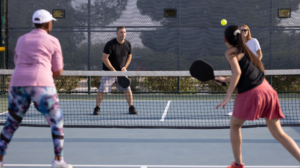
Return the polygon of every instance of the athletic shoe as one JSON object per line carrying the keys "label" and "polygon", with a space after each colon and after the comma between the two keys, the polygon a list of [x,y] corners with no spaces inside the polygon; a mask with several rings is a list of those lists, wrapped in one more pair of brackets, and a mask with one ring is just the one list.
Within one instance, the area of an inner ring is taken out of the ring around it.
{"label": "athletic shoe", "polygon": [[231,116],[232,116],[233,112],[233,109],[226,115]]}
{"label": "athletic shoe", "polygon": [[100,109],[97,105],[94,109],[93,115],[94,114],[95,115],[99,115],[100,113]]}
{"label": "athletic shoe", "polygon": [[0,168],[4,168],[3,164],[3,160],[1,163],[0,161]]}
{"label": "athletic shoe", "polygon": [[129,107],[129,114],[137,114],[137,111],[136,111],[134,106],[133,105]]}
{"label": "athletic shoe", "polygon": [[73,168],[73,166],[69,164],[67,164],[63,158],[59,161],[55,160],[53,160],[52,164],[52,168]]}
{"label": "athletic shoe", "polygon": [[244,168],[244,164],[242,162],[241,164],[237,166],[235,163],[236,162],[232,162],[231,166],[226,167],[229,168]]}

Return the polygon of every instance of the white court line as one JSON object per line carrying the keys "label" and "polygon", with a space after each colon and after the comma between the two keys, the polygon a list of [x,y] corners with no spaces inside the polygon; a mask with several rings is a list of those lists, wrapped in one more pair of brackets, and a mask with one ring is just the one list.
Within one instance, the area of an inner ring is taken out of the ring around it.
{"label": "white court line", "polygon": [[[4,111],[6,112],[0,113],[0,115],[2,115],[8,113],[8,111]],[[32,103],[29,105],[33,105],[33,103]],[[6,120],[5,119],[5,121],[6,121]]]}
{"label": "white court line", "polygon": [[[125,167],[148,168],[162,167],[175,168],[223,168],[229,166],[222,166],[218,165],[214,166],[209,166],[201,165],[195,166],[173,165],[147,165],[149,166],[141,165],[73,165],[73,167],[114,167],[116,168],[121,167]],[[9,167],[17,166],[18,167],[48,167],[52,165],[48,164],[4,164],[4,166]],[[299,168],[299,166],[245,166],[245,168]]]}
{"label": "white court line", "polygon": [[[48,122],[45,120],[22,120],[22,123],[25,122],[38,121],[44,121]],[[7,121],[5,120],[0,120],[1,121]]]}
{"label": "white court line", "polygon": [[168,109],[170,105],[171,101],[168,101],[167,105],[162,116],[161,120],[159,121],[164,121],[164,119],[166,116]]}
{"label": "white court line", "polygon": [[8,111],[6,111],[0,114],[1,115],[8,113]]}

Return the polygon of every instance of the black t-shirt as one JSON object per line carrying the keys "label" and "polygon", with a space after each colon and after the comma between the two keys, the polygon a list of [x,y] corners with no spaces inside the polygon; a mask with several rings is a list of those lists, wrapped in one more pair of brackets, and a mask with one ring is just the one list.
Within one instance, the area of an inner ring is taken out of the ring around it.
{"label": "black t-shirt", "polygon": [[239,59],[239,63],[241,70],[241,75],[238,83],[237,86],[238,93],[241,93],[249,90],[259,85],[263,82],[265,76],[263,71],[262,71],[251,62],[249,58],[245,55],[240,61]]}
{"label": "black t-shirt", "polygon": [[[108,57],[111,64],[117,71],[120,71],[125,65],[127,58],[128,55],[132,53],[131,48],[131,44],[129,41],[125,40],[124,43],[120,44],[116,39],[113,39],[106,43],[106,44],[103,51],[105,54],[109,54],[110,56]],[[103,70],[109,70],[103,62]]]}

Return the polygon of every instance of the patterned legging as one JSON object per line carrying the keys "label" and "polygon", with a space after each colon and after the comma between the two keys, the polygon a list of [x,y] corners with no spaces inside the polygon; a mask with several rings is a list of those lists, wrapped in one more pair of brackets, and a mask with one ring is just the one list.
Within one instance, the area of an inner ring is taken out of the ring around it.
{"label": "patterned legging", "polygon": [[55,87],[46,87],[30,86],[28,87],[9,87],[8,103],[9,105],[7,119],[4,126],[0,136],[0,155],[5,155],[6,151],[8,145],[11,140],[14,133],[18,128],[25,114],[30,106],[31,100],[32,100],[37,110],[43,114],[51,128],[54,146],[54,151],[56,156],[63,156],[63,144],[64,140],[63,125],[63,116],[61,111],[59,107],[59,101],[56,89]]}

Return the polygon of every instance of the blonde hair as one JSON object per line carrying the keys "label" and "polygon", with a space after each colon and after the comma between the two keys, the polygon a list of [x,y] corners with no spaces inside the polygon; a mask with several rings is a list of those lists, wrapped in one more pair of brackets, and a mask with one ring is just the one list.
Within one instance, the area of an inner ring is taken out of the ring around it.
{"label": "blonde hair", "polygon": [[248,57],[251,62],[262,71],[264,72],[264,67],[262,63],[248,47],[246,43],[243,39],[241,34],[240,31],[236,31],[240,29],[237,25],[231,25],[226,28],[224,33],[226,41],[231,45],[236,47],[237,48],[237,52],[231,54],[237,55],[241,53],[245,53],[245,56]]}
{"label": "blonde hair", "polygon": [[243,24],[245,25],[241,25],[240,28],[242,27],[246,27],[248,30],[247,40],[248,40],[252,39],[251,32],[250,33],[250,29],[247,25]]}

